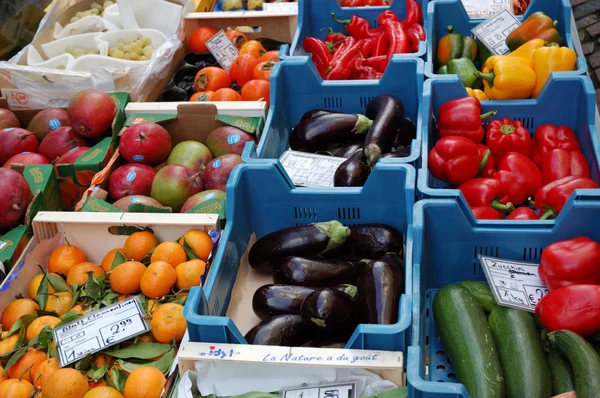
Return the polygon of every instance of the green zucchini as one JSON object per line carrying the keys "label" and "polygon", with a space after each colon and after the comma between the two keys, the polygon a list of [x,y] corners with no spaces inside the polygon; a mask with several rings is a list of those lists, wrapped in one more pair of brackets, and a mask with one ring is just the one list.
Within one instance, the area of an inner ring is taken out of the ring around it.
{"label": "green zucchini", "polygon": [[557,395],[576,390],[573,382],[573,376],[571,368],[569,364],[563,356],[555,349],[551,349],[548,353],[548,362],[551,374],[553,390],[554,395]]}
{"label": "green zucchini", "polygon": [[538,331],[534,320],[528,312],[511,308],[496,306],[489,315],[489,324],[500,356],[505,382],[507,398],[547,398],[551,396],[551,380],[546,355],[539,337]]}
{"label": "green zucchini", "polygon": [[496,300],[489,285],[486,283],[475,281],[464,281],[459,284],[461,285],[469,290],[470,292],[480,304],[485,312],[490,313],[497,304]]}
{"label": "green zucchini", "polygon": [[567,330],[562,330],[553,332],[548,335],[551,347],[556,348],[566,359],[569,363],[573,372],[575,383],[575,389],[577,398],[596,398],[600,397],[600,357],[591,345],[582,337],[577,334]]}
{"label": "green zucchini", "polygon": [[467,288],[456,284],[451,284],[441,288],[434,297],[432,309],[439,335],[451,362],[458,381],[464,385],[472,398],[504,398],[505,394],[504,381],[500,359],[487,321],[483,310],[481,306]]}

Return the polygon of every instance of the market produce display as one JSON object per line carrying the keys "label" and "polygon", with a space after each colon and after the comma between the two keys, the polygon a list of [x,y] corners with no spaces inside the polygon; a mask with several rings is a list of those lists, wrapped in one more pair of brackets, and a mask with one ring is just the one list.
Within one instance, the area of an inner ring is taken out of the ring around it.
{"label": "market produce display", "polygon": [[398,322],[400,297],[404,291],[403,235],[394,228],[381,224],[364,224],[346,227],[337,221],[328,221],[301,227],[293,227],[267,234],[256,242],[250,249],[248,260],[250,267],[259,272],[273,274],[274,283],[262,286],[255,292],[252,303],[254,312],[263,321],[248,332],[245,337],[249,344],[320,347],[344,347],[358,323],[379,324],[393,324]]}
{"label": "market produce display", "polygon": [[[476,97],[464,97],[445,102],[439,109],[438,128],[440,137],[428,154],[428,168],[434,177],[459,188],[477,219],[503,219],[507,214],[509,219],[530,220],[555,218],[566,203],[575,189],[598,188],[597,184],[590,178],[590,170],[587,159],[582,153],[575,133],[567,126],[541,125],[535,130],[533,139],[521,122],[504,118],[489,122],[484,132],[482,120],[496,115],[496,110],[481,115],[481,103]],[[511,215],[516,205],[533,206],[539,210],[539,216],[535,211],[521,210],[515,215]]]}
{"label": "market produce display", "polygon": [[346,26],[346,34],[335,32],[329,27],[330,32],[323,41],[314,37],[308,37],[304,39],[303,48],[306,52],[312,55],[312,59],[321,77],[327,80],[357,80],[380,79],[394,54],[414,53],[418,51],[419,43],[427,39],[422,25],[423,21],[421,6],[416,0],[406,0],[407,17],[402,21],[390,10],[385,11],[378,16],[378,27],[372,28],[368,20],[355,15],[350,20],[339,20],[332,14],[333,21]]}
{"label": "market produce display", "polygon": [[[135,232],[129,236],[122,247],[109,251],[100,264],[89,263],[85,252],[67,242],[53,250],[46,263],[38,264],[46,270],[29,281],[26,297],[17,297],[2,312],[1,319],[3,331],[0,349],[3,359],[3,375],[0,384],[0,396],[18,398],[41,393],[41,397],[94,397],[160,397],[177,350],[186,330],[183,308],[189,289],[200,284],[200,278],[205,273],[213,242],[208,233],[194,229],[184,233],[178,241],[159,242],[151,231]],[[72,367],[59,367],[56,346],[53,340],[52,329],[78,319],[88,312],[119,302],[132,296],[136,296],[147,314],[151,332],[112,346],[75,363]]]}
{"label": "market produce display", "polygon": [[76,22],[83,18],[88,16],[97,15],[101,16],[106,8],[114,4],[114,2],[110,0],[106,0],[102,5],[95,2],[90,5],[90,9],[83,11],[77,12],[70,20],[71,24],[72,23]]}

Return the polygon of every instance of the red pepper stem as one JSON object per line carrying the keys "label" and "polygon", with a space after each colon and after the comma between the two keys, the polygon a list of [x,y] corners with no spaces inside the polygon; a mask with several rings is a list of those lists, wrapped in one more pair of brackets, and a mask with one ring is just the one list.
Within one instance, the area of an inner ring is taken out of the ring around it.
{"label": "red pepper stem", "polygon": [[476,73],[475,71],[475,75],[487,81],[491,89],[493,87],[493,83],[495,78],[495,74],[493,71],[489,71],[491,72],[485,74],[481,72],[477,71]]}
{"label": "red pepper stem", "polygon": [[492,110],[492,111],[485,113],[480,116],[481,118],[481,120],[485,120],[497,114],[497,110]]}
{"label": "red pepper stem", "polygon": [[503,135],[507,135],[512,134],[515,132],[515,127],[511,125],[505,124],[500,127],[500,130]]}
{"label": "red pepper stem", "polygon": [[527,203],[532,206],[535,207],[535,203],[530,196],[527,200]]}
{"label": "red pepper stem", "polygon": [[346,41],[344,40],[342,40],[333,44],[331,43],[325,43],[330,52],[335,52],[336,47],[340,45]]}
{"label": "red pepper stem", "polygon": [[349,25],[351,23],[351,19],[344,20],[340,20],[336,18],[334,13],[331,13],[331,16],[333,20],[337,23],[344,25]]}
{"label": "red pepper stem", "polygon": [[538,219],[543,220],[544,220],[556,218],[556,214],[553,208],[547,207],[545,210],[544,214]]}
{"label": "red pepper stem", "polygon": [[500,202],[499,199],[495,199],[490,203],[490,207],[494,209],[495,210],[507,212],[513,211],[515,209],[513,204],[509,202],[505,205]]}
{"label": "red pepper stem", "polygon": [[491,151],[489,149],[487,150],[486,150],[482,159],[480,163],[480,172],[483,170],[487,163],[491,155]]}

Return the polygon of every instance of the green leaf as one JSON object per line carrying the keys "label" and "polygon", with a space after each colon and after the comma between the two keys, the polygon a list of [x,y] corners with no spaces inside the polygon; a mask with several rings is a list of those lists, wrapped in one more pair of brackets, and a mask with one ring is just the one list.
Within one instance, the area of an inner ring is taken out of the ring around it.
{"label": "green leaf", "polygon": [[26,327],[34,320],[38,318],[38,314],[26,314],[17,319],[13,325],[10,329],[8,333],[5,337],[6,338],[11,336],[18,332],[22,327]]}
{"label": "green leaf", "polygon": [[36,312],[37,316],[41,317],[42,316],[50,316],[57,317],[59,316],[58,313],[57,313],[53,311],[48,311],[44,310],[36,309]]}
{"label": "green leaf", "polygon": [[145,295],[140,293],[140,294],[137,295],[138,300],[143,308],[147,311],[148,303],[148,299]]}
{"label": "green leaf", "polygon": [[85,289],[86,295],[96,301],[100,301],[102,298],[102,284],[100,284],[92,277],[93,273],[91,271],[87,273],[88,275],[88,279],[85,284]]}
{"label": "green leaf", "polygon": [[112,379],[111,384],[118,390],[122,393],[124,392],[125,383],[127,379],[127,375],[120,369],[116,367],[112,367]]}
{"label": "green leaf", "polygon": [[23,347],[19,349],[10,357],[4,369],[4,371],[2,375],[6,375],[7,371],[25,354],[28,348],[29,347]]}
{"label": "green leaf", "polygon": [[104,354],[121,359],[149,359],[157,357],[167,352],[170,348],[170,344],[152,343],[137,343],[124,348],[115,350],[105,351]]}
{"label": "green leaf", "polygon": [[175,350],[172,348],[164,354],[161,358],[155,361],[135,363],[127,362],[120,359],[116,361],[125,371],[130,373],[135,370],[141,367],[148,366],[156,367],[164,373],[167,373],[170,369],[174,359],[173,355]]}
{"label": "green leaf", "polygon": [[49,326],[45,326],[40,332],[37,336],[30,340],[27,346],[30,347],[39,346],[40,349],[47,351],[51,347],[53,340],[53,335],[52,330]]}
{"label": "green leaf", "polygon": [[201,258],[197,256],[193,250],[191,246],[185,237],[183,237],[184,242],[183,247],[187,255],[190,260],[196,259],[200,259]]}
{"label": "green leaf", "polygon": [[118,251],[115,256],[112,263],[111,267],[111,271],[112,270],[119,265],[124,263],[127,261],[124,255],[121,251]]}
{"label": "green leaf", "polygon": [[74,365],[75,369],[85,371],[89,371],[87,370],[91,369],[92,357],[91,355],[86,355],[85,357],[80,360],[76,361]]}
{"label": "green leaf", "polygon": [[48,273],[47,275],[50,285],[58,292],[64,292],[69,291],[71,290],[67,283],[59,276]]}
{"label": "green leaf", "polygon": [[98,369],[94,369],[93,367],[88,370],[87,375],[90,378],[95,381],[97,381],[105,377],[105,376],[108,372],[108,365],[103,365],[102,367]]}
{"label": "green leaf", "polygon": [[47,273],[44,273],[38,289],[36,294],[36,298],[41,309],[44,310],[46,306],[48,298],[49,287],[49,283]]}
{"label": "green leaf", "polygon": [[61,321],[61,322],[56,325],[55,327],[60,327],[82,317],[81,313],[80,313],[76,311],[72,311],[74,312],[69,312],[65,314],[64,314],[60,317]]}

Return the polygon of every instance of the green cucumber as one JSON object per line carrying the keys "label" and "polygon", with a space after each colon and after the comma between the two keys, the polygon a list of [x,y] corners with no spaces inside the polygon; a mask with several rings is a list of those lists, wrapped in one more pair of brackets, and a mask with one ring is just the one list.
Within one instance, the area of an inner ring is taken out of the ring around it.
{"label": "green cucumber", "polygon": [[505,382],[507,398],[547,398],[551,396],[552,387],[550,373],[545,352],[541,342],[535,322],[531,315],[524,311],[500,306],[496,306],[489,315],[489,324],[500,356]]}
{"label": "green cucumber", "polygon": [[469,290],[470,292],[480,304],[485,312],[490,313],[493,308],[497,306],[497,303],[491,289],[487,283],[480,282],[474,281],[464,281],[459,284],[461,285]]}
{"label": "green cucumber", "polygon": [[505,394],[504,382],[501,364],[495,344],[484,312],[481,306],[467,288],[456,284],[451,284],[441,288],[434,297],[432,309],[439,335],[451,362],[458,381],[464,385],[472,398],[504,398]]}
{"label": "green cucumber", "polygon": [[575,389],[577,398],[595,398],[600,397],[600,357],[591,345],[582,337],[577,334],[567,330],[561,330],[549,333],[548,337],[552,348],[556,348],[565,358],[569,363],[573,372],[575,383]]}
{"label": "green cucumber", "polygon": [[563,356],[555,349],[551,349],[548,353],[548,362],[551,374],[553,390],[554,395],[557,395],[576,390],[573,382],[573,376],[571,368],[569,364]]}

